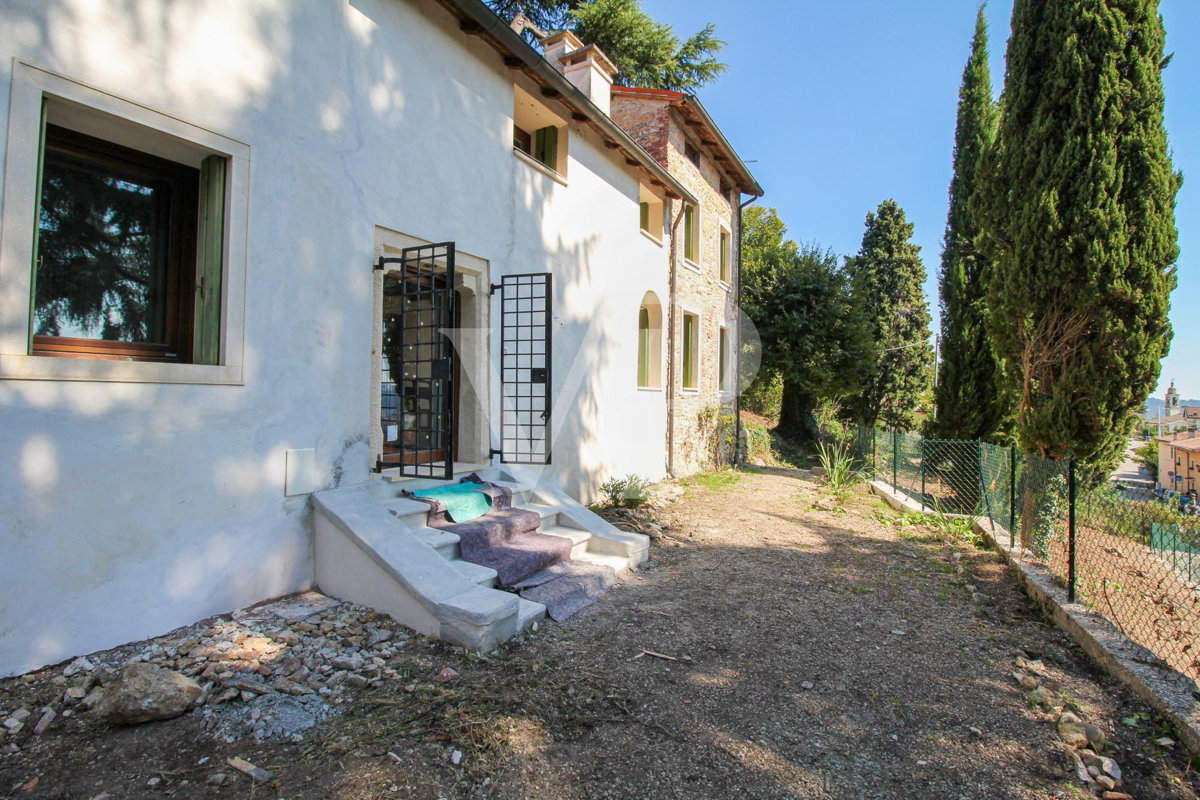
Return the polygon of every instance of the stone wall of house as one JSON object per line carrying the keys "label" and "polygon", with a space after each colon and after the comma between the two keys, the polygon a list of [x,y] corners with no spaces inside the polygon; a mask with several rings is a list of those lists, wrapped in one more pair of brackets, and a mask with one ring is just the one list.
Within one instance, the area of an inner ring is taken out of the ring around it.
{"label": "stone wall of house", "polygon": [[614,94],[611,101],[611,116],[654,158],[661,163],[667,164],[667,141],[671,122],[668,103],[663,100]]}
{"label": "stone wall of house", "polygon": [[[677,201],[667,203],[668,225],[673,244],[677,278],[669,324],[673,327],[672,376],[675,401],[671,437],[674,449],[673,472],[684,476],[714,466],[717,435],[724,415],[726,424],[730,424],[735,398],[735,356],[737,349],[738,217],[734,189],[721,193],[723,175],[711,153],[689,130],[680,112],[662,95],[616,95],[612,98],[612,115],[626,130],[700,201],[700,254],[696,264],[684,260],[683,202]],[[683,389],[682,341],[684,312],[700,315],[699,386],[695,391]],[[730,234],[730,283],[720,281],[720,234],[723,228]],[[728,329],[726,387],[719,385],[720,327]],[[687,159],[685,145],[690,140],[700,153],[698,166]]]}
{"label": "stone wall of house", "polygon": [[[674,470],[677,475],[687,475],[713,466],[715,441],[720,415],[732,413],[734,405],[734,355],[737,351],[737,283],[739,276],[736,257],[737,227],[737,208],[730,194],[722,195],[720,188],[723,176],[709,152],[696,137],[691,137],[678,111],[671,110],[667,150],[667,169],[700,200],[700,261],[694,266],[684,261],[684,227],[682,221],[674,227],[677,279],[675,302],[678,312],[674,318],[677,367],[674,378],[677,386],[673,423],[675,449]],[[700,313],[700,373],[698,391],[682,390],[682,329],[684,312]],[[720,281],[720,233],[723,228],[730,234],[730,282],[726,284]],[[719,382],[720,340],[719,331],[723,325],[728,330],[727,381],[723,389]],[[699,165],[695,165],[685,156],[685,144],[689,138],[700,152]],[[673,202],[671,210],[672,222],[682,214],[682,202]]]}

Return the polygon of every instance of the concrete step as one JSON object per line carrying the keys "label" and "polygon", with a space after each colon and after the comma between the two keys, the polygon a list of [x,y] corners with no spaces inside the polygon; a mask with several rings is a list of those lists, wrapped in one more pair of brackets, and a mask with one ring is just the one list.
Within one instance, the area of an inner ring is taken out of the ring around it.
{"label": "concrete step", "polygon": [[539,530],[544,530],[551,527],[557,527],[558,521],[559,509],[555,507],[530,503],[518,506],[516,506],[524,510],[533,511],[537,513],[541,516],[541,522],[539,526]]}
{"label": "concrete step", "polygon": [[439,478],[400,476],[398,468],[391,468],[383,471],[382,478],[386,481],[399,486],[407,491],[413,491],[434,486],[456,483],[473,473],[479,473],[489,469],[491,465],[485,464],[474,464],[455,462],[453,466],[453,478],[449,481]]}
{"label": "concrete step", "polygon": [[459,558],[450,559],[451,565],[475,583],[488,588],[496,587],[498,573],[495,569],[463,560]]}
{"label": "concrete step", "polygon": [[587,563],[608,566],[619,574],[629,568],[629,559],[623,556],[609,555],[588,551],[572,559]]}
{"label": "concrete step", "polygon": [[526,485],[510,481],[498,479],[493,479],[490,482],[496,485],[510,489],[512,493],[512,497],[513,505],[519,506],[528,502],[532,494],[532,488]]}
{"label": "concrete step", "polygon": [[459,535],[453,533],[431,528],[419,528],[414,531],[420,539],[433,548],[447,560],[454,560],[460,557]]}
{"label": "concrete step", "polygon": [[382,502],[384,506],[403,523],[413,530],[425,528],[427,524],[429,505],[423,502],[403,497],[395,497]]}
{"label": "concrete step", "polygon": [[567,538],[572,542],[572,558],[576,558],[588,551],[588,543],[593,535],[589,532],[567,527],[560,525],[548,527],[544,526],[539,529],[539,533]]}
{"label": "concrete step", "polygon": [[546,607],[542,604],[531,601],[518,597],[518,607],[517,630],[518,633],[522,632],[529,628],[533,623],[546,617]]}

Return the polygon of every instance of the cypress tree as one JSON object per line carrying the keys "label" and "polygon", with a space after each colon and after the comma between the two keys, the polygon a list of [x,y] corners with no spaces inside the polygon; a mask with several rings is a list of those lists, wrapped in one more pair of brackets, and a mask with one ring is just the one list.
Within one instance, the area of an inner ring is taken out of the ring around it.
{"label": "cypress tree", "polygon": [[868,362],[862,390],[847,402],[846,407],[857,422],[870,427],[878,422],[895,429],[912,430],[916,425],[916,414],[923,395],[927,392],[931,378],[930,316],[922,288],[926,274],[917,246],[910,241],[914,228],[896,202],[890,199],[883,202],[874,213],[868,213],[861,248],[857,255],[848,260],[853,296],[864,315],[868,336],[874,351]]}
{"label": "cypress tree", "polygon": [[935,394],[937,416],[930,428],[937,437],[951,439],[993,439],[1005,417],[999,382],[999,366],[985,327],[985,285],[988,263],[981,246],[982,233],[968,205],[977,184],[977,173],[994,139],[999,114],[993,100],[988,59],[987,23],[982,5],[977,12],[976,26],[959,93],[952,177],[949,189],[949,204],[940,269],[941,341],[941,364]]}
{"label": "cypress tree", "polygon": [[1114,463],[1133,426],[1136,412],[1155,385],[1172,335],[1168,313],[1178,251],[1173,207],[1182,177],[1172,169],[1163,119],[1164,30],[1155,0],[1089,0],[1085,2],[1015,1],[997,148],[986,175],[987,190],[979,205],[997,245],[995,278],[988,283],[989,325],[996,349],[1013,379],[1019,441],[1024,448],[1055,458],[1073,457],[1104,466]]}

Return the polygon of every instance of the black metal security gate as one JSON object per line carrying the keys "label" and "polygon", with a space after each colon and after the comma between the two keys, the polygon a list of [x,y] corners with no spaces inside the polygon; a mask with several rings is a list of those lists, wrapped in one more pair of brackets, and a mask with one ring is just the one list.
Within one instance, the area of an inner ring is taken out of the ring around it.
{"label": "black metal security gate", "polygon": [[551,464],[551,326],[552,277],[548,272],[502,276],[501,284],[492,284],[491,293],[500,292],[502,349],[501,358],[501,447],[491,453],[500,456],[502,463],[533,464]]}
{"label": "black metal security gate", "polygon": [[[380,257],[375,269],[385,270],[383,298],[383,374],[381,408],[384,447],[377,469],[398,468],[402,476],[452,479],[453,474],[455,407],[455,352],[448,333],[455,327],[455,243],[441,243],[404,249],[399,258]],[[387,270],[388,264],[399,264],[399,270]]]}

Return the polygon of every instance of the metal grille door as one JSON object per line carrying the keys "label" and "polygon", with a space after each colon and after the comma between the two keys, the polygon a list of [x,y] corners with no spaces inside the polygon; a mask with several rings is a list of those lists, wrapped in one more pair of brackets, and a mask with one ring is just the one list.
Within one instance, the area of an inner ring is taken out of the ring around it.
{"label": "metal grille door", "polygon": [[[404,249],[400,258],[380,258],[377,269],[384,269],[383,328],[383,376],[381,405],[384,446],[379,469],[398,468],[402,476],[452,479],[453,474],[455,385],[455,354],[448,334],[454,326],[454,243],[444,243]],[[387,270],[387,264],[399,264],[399,270]]]}
{"label": "metal grille door", "polygon": [[501,295],[502,364],[501,369],[502,408],[501,413],[501,449],[492,452],[500,456],[502,463],[535,464],[551,464],[550,416],[551,412],[551,320],[552,276],[548,273],[503,276],[500,284],[492,286],[492,292],[499,290]]}

